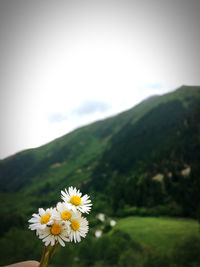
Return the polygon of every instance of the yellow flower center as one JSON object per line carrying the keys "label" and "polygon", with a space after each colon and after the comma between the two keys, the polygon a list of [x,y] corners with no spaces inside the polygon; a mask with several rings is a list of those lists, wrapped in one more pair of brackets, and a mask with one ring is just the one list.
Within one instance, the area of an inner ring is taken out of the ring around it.
{"label": "yellow flower center", "polygon": [[47,224],[49,221],[51,216],[48,214],[47,214],[41,217],[41,224]]}
{"label": "yellow flower center", "polygon": [[76,195],[74,196],[72,196],[70,201],[73,205],[78,206],[81,204],[81,197],[80,197]]}
{"label": "yellow flower center", "polygon": [[75,231],[77,231],[80,227],[80,223],[76,220],[72,220],[71,224],[71,228]]}
{"label": "yellow flower center", "polygon": [[59,224],[53,224],[51,228],[51,233],[54,235],[59,235],[61,231],[61,228]]}
{"label": "yellow flower center", "polygon": [[61,218],[64,220],[69,220],[71,217],[72,216],[70,212],[66,211],[65,211],[61,213]]}

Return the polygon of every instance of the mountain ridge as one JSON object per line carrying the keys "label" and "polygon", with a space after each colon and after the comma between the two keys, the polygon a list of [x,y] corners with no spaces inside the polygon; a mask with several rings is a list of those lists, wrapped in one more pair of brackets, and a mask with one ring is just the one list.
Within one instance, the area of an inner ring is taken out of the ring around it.
{"label": "mountain ridge", "polygon": [[[189,140],[185,140],[188,134],[184,125],[184,120],[189,121],[192,115],[189,115],[193,109],[197,109],[199,105],[200,93],[200,87],[183,86],[174,91],[160,96],[156,96],[145,100],[128,110],[116,115],[79,128],[38,148],[26,150],[4,160],[0,161],[0,185],[2,194],[13,192],[29,199],[25,205],[27,210],[32,202],[36,205],[48,202],[44,199],[56,199],[55,188],[57,192],[68,185],[78,186],[86,190],[96,191],[100,193],[100,189],[110,194],[110,190],[115,187],[115,183],[129,179],[135,188],[135,182],[145,185],[149,183],[151,190],[156,190],[162,192],[161,188],[161,184],[155,185],[151,178],[159,172],[161,172],[161,168],[168,169],[176,169],[172,174],[177,176],[186,163],[180,158],[180,163],[174,164],[175,157],[181,150],[184,157],[192,158],[191,163],[195,160],[192,154],[192,150],[195,150],[195,144],[198,148],[199,142],[195,131],[190,133],[193,144],[185,151]],[[152,205],[157,205],[165,202],[165,197],[159,192],[161,202],[151,199]],[[123,195],[125,203],[141,205],[147,205],[147,198],[143,203],[126,200]],[[174,200],[174,193],[170,192],[170,201]],[[137,193],[142,199],[141,187]],[[178,131],[183,133],[180,137],[176,135]],[[118,209],[119,205],[113,204],[113,208]],[[162,164],[159,170],[159,157]],[[194,122],[198,124],[197,115]],[[144,175],[146,173],[150,174],[148,178]],[[192,127],[196,129],[194,124],[188,128]],[[128,186],[127,180],[126,182],[124,187]],[[167,171],[162,175],[167,176]],[[118,187],[119,195],[121,189]],[[167,157],[171,161],[166,161]],[[169,163],[171,167],[166,167]],[[45,197],[41,196],[45,192]],[[189,120],[185,117],[190,116]],[[169,185],[173,187],[174,183]],[[195,152],[197,156],[199,152]],[[166,180],[166,184],[170,181]]]}
{"label": "mountain ridge", "polygon": [[[76,138],[81,140],[83,138],[84,132],[90,133],[90,138],[94,140],[93,136],[98,139],[100,143],[104,140],[104,145],[106,141],[103,139],[109,139],[114,134],[124,127],[124,125],[130,121],[131,123],[135,123],[150,110],[158,105],[163,102],[167,102],[174,98],[174,94],[178,99],[184,99],[183,103],[188,103],[184,100],[189,97],[195,93],[196,94],[199,87],[194,87],[182,86],[179,88],[172,92],[159,96],[144,100],[132,108],[114,116],[112,116],[106,119],[95,122],[83,127],[81,127],[75,130],[44,145],[37,148],[25,150],[16,154],[5,159],[0,161],[0,167],[4,162],[9,162],[16,158],[20,167],[20,160],[22,160],[23,164],[22,168],[27,167],[26,165],[30,165],[34,163],[36,165],[42,160],[50,158],[49,164],[55,164],[58,160],[58,162],[62,162],[67,155],[70,154],[70,147]],[[51,156],[55,153],[58,153],[59,150],[59,155],[56,159]],[[22,169],[18,166],[19,171]],[[67,146],[66,150],[63,148]],[[40,166],[44,164],[44,161]]]}
{"label": "mountain ridge", "polygon": [[[10,155],[2,159],[0,159],[0,162],[11,158],[16,156],[18,154],[25,153],[23,152],[33,151],[44,148],[52,143],[53,143],[58,140],[65,138],[67,136],[72,134],[78,130],[100,122],[104,122],[105,121],[116,117],[125,113],[129,113],[132,110],[139,106],[141,105],[139,104],[146,102],[144,101],[148,101],[155,100],[155,98],[162,97],[170,96],[178,91],[179,93],[180,89],[182,92],[185,91],[184,93],[190,94],[187,90],[191,90],[195,91],[200,88],[200,86],[193,86],[183,85],[179,87],[170,92],[160,95],[159,94],[150,96],[144,99],[137,104],[130,108],[121,112],[108,117],[103,119],[98,120],[94,122],[88,124],[84,126],[77,127],[77,128],[73,130],[68,133],[54,139],[40,146],[34,148],[30,148],[24,149],[20,151]],[[152,105],[151,109],[153,107]]]}

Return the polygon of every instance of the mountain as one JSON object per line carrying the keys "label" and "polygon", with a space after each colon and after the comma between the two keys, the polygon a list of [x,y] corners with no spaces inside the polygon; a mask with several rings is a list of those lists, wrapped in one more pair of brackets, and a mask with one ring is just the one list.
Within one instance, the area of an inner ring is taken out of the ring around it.
{"label": "mountain", "polygon": [[[98,192],[104,191],[110,198],[112,207],[116,212],[119,208],[124,211],[126,205],[141,207],[148,207],[151,213],[156,211],[150,208],[157,206],[162,205],[164,215],[179,215],[197,217],[200,211],[200,197],[197,189],[200,185],[200,169],[199,165],[200,157],[200,109],[199,88],[191,88],[184,86],[174,92],[160,97],[156,97],[147,100],[147,103],[143,102],[137,107],[143,108],[143,115],[138,119],[133,117],[116,133],[109,139],[109,144],[104,151],[94,170],[90,186]],[[152,107],[146,113],[147,104]]]}
{"label": "mountain", "polygon": [[[197,206],[191,213],[190,208],[185,208],[188,199],[193,208],[192,199],[199,200],[195,193],[195,187],[198,183],[200,153],[199,127],[200,119],[200,86],[183,86],[168,94],[150,97],[131,109],[110,118],[96,122],[76,130],[41,147],[24,151],[0,161],[0,196],[8,207],[16,210],[22,210],[29,215],[37,206],[47,206],[57,201],[60,190],[70,185],[77,186],[85,190],[89,190],[100,204],[100,199],[110,196],[110,202],[111,210],[118,210],[126,205],[142,207],[150,207],[175,203],[181,207],[183,216],[196,216]],[[1,209],[5,211],[5,204],[1,204]],[[181,199],[182,193],[187,196]]]}
{"label": "mountain", "polygon": [[[126,256],[134,255],[135,249],[141,253],[146,253],[147,247],[141,252],[141,246],[133,241],[127,233],[121,232],[110,232],[101,239],[95,240],[94,231],[100,227],[96,214],[102,212],[109,217],[123,217],[136,215],[143,216],[174,216],[194,218],[200,220],[200,114],[200,86],[183,86],[172,92],[159,96],[153,96],[143,101],[131,109],[117,115],[80,128],[39,148],[26,150],[0,161],[0,244],[2,252],[0,259],[0,265],[5,265],[15,262],[33,258],[38,260],[41,255],[42,243],[28,228],[28,218],[41,207],[46,208],[55,205],[60,199],[60,190],[72,185],[80,188],[83,193],[89,193],[93,203],[93,208],[89,220],[91,229],[86,242],[81,242],[79,250],[76,246],[67,246],[66,250],[58,250],[57,264],[51,266],[64,266],[66,262],[65,258],[68,254],[70,261],[69,266],[77,266],[77,262],[73,261],[79,257],[86,260],[81,266],[88,266],[88,261],[93,258],[89,265],[93,266],[96,261],[98,266],[105,266],[103,262],[98,265],[106,246],[108,259],[116,256],[121,259],[122,248],[130,252]],[[189,249],[193,252],[192,245],[187,245],[185,251]],[[104,231],[109,231],[110,226],[105,224]],[[94,255],[93,247],[99,254],[99,258]],[[191,220],[186,220],[189,226]],[[141,254],[142,260],[146,254]],[[148,262],[152,263],[152,257]],[[166,228],[168,223],[166,218]],[[115,264],[110,266],[119,266]]]}

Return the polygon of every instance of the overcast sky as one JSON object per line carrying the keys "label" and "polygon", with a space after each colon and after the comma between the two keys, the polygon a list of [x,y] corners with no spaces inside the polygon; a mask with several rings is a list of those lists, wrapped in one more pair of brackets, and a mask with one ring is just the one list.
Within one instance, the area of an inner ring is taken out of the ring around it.
{"label": "overcast sky", "polygon": [[64,0],[0,0],[0,159],[12,154],[25,149],[39,146],[67,133],[75,128],[126,110],[150,95],[168,92],[184,84],[191,85],[200,85],[200,0],[131,0]]}

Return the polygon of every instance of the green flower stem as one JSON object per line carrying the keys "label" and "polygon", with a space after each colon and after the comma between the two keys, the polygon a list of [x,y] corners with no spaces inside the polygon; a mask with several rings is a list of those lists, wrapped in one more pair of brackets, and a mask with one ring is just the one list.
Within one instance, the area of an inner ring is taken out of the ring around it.
{"label": "green flower stem", "polygon": [[56,249],[58,245],[58,241],[53,247],[45,246],[44,247],[43,253],[41,259],[39,266],[40,267],[48,267],[49,262],[55,252]]}
{"label": "green flower stem", "polygon": [[43,267],[44,265],[43,264],[46,254],[48,247],[46,246],[45,245],[43,251],[42,256],[40,262],[39,267]]}
{"label": "green flower stem", "polygon": [[43,263],[41,266],[42,267],[48,267],[49,259],[49,250],[48,250],[45,255]]}
{"label": "green flower stem", "polygon": [[55,252],[55,251],[59,244],[57,241],[54,246],[50,249],[49,260],[51,259]]}

